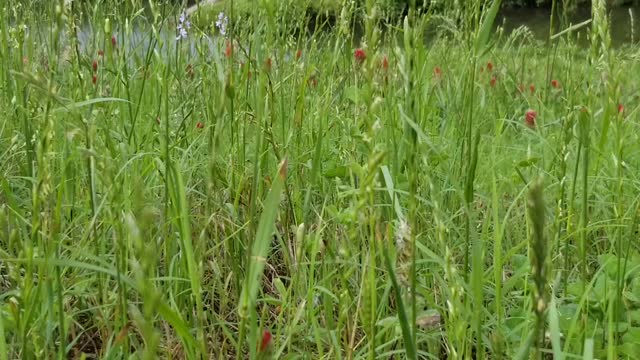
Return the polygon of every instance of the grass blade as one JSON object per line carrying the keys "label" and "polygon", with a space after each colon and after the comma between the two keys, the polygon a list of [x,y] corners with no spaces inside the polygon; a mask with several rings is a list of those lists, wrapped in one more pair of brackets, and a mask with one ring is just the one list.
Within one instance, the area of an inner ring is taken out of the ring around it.
{"label": "grass blade", "polygon": [[191,235],[191,231],[189,211],[185,191],[184,182],[182,178],[181,171],[179,171],[177,162],[172,162],[170,168],[172,180],[169,184],[174,189],[170,189],[174,213],[180,234],[181,245],[187,261],[187,269],[190,281],[192,294],[195,299],[196,304],[196,308],[199,324],[197,331],[201,349],[203,355],[206,354],[206,343],[204,335],[204,316],[200,281],[201,275],[199,271],[195,257]]}
{"label": "grass blade", "polygon": [[258,288],[260,284],[259,280],[264,268],[267,256],[268,258],[273,233],[275,226],[275,221],[279,206],[280,198],[283,188],[287,172],[287,162],[285,159],[279,166],[278,173],[264,204],[264,208],[258,226],[255,239],[251,251],[251,258],[244,285],[241,296],[241,302],[239,307],[240,313],[246,315],[248,310],[255,304]]}
{"label": "grass blade", "polygon": [[555,296],[552,296],[549,304],[548,315],[549,328],[553,353],[553,358],[558,360],[562,360],[565,358],[562,350],[561,343],[561,331],[560,329],[558,313],[556,305]]}
{"label": "grass blade", "polygon": [[491,6],[485,14],[484,18],[477,37],[475,46],[476,54],[485,48],[489,39],[490,34],[493,28],[493,25],[501,4],[501,0],[494,0]]}
{"label": "grass blade", "polygon": [[248,267],[239,301],[238,311],[241,318],[240,332],[237,353],[237,358],[240,358],[241,350],[241,345],[244,340],[245,325],[248,318],[255,307],[259,287],[261,283],[261,277],[269,254],[281,197],[286,179],[288,162],[285,158],[280,164],[277,174],[265,201],[262,213],[259,222],[255,238],[253,242],[248,263]]}
{"label": "grass blade", "polygon": [[417,356],[415,344],[413,342],[413,337],[411,331],[411,329],[402,297],[402,293],[396,278],[395,272],[390,258],[389,251],[384,251],[385,263],[396,297],[398,309],[398,319],[401,327],[407,359],[416,360]]}

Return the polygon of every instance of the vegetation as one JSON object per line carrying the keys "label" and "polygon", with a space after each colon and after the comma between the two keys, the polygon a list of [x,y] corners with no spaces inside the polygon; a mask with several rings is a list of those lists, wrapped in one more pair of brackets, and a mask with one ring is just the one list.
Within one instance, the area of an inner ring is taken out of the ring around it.
{"label": "vegetation", "polygon": [[[65,4],[54,0],[43,10],[28,1],[7,0],[0,11],[0,359],[72,358],[407,359],[640,358],[640,254],[637,241],[640,210],[640,147],[638,113],[638,48],[611,48],[605,1],[594,1],[591,21],[557,31],[544,42],[535,41],[525,27],[507,35],[493,25],[501,1],[469,1],[464,9],[449,1],[439,13],[410,11],[400,20],[389,20],[372,0],[343,7],[333,26],[307,33],[308,13],[291,3],[258,1],[244,14],[229,3],[202,27],[191,24],[180,8],[151,0],[147,12],[134,0],[121,7],[107,1]],[[589,30],[590,47],[577,46],[575,31]],[[426,28],[438,31],[425,42]]]}

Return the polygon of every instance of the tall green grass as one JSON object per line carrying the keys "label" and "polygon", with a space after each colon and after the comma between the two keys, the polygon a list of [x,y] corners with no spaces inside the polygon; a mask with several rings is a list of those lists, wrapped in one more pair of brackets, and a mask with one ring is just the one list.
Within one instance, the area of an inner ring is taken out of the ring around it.
{"label": "tall green grass", "polygon": [[[340,2],[339,13],[306,12],[292,1],[257,1],[248,9],[228,0],[208,18],[194,13],[186,38],[176,40],[181,7],[165,2],[114,1],[52,2],[10,0],[0,6],[0,306],[0,360],[18,358],[235,358],[388,359],[637,358],[640,353],[640,297],[638,236],[640,143],[638,138],[637,51],[632,45],[612,49],[605,1],[593,1],[592,20],[575,25],[553,18],[549,38],[539,42],[524,27],[508,34],[495,24],[501,1],[448,2],[426,10],[411,2],[405,17],[390,17],[378,1]],[[229,20],[223,36],[213,22],[221,9]],[[576,33],[590,36],[590,48],[579,47]]]}

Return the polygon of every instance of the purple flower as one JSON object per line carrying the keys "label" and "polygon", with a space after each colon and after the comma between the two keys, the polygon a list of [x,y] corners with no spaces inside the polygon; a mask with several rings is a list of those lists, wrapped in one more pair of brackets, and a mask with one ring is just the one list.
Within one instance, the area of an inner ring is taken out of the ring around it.
{"label": "purple flower", "polygon": [[177,27],[178,36],[176,37],[176,41],[187,38],[188,34],[187,29],[188,31],[191,27],[191,23],[187,18],[187,14],[184,12],[180,15]]}
{"label": "purple flower", "polygon": [[228,23],[228,19],[224,13],[225,12],[221,12],[218,14],[218,18],[215,23],[216,29],[217,27],[219,31],[222,36],[225,36]]}

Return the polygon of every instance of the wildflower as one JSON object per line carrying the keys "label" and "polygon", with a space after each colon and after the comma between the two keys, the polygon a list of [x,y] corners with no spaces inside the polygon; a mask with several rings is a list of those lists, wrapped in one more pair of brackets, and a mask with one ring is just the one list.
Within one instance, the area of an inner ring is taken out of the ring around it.
{"label": "wildflower", "polygon": [[536,124],[537,111],[530,109],[526,112],[525,119],[525,124],[530,128],[534,128]]}
{"label": "wildflower", "polygon": [[530,93],[533,94],[535,93],[536,89],[534,84],[530,84],[529,89],[530,89]]}
{"label": "wildflower", "polygon": [[112,46],[115,48],[117,44],[117,41],[115,35],[112,35],[111,40]]}
{"label": "wildflower", "polygon": [[204,124],[201,122],[197,122],[196,126],[198,129],[202,129],[204,128]]}
{"label": "wildflower", "polygon": [[225,36],[227,31],[228,19],[224,12],[220,12],[218,15],[217,21],[215,23],[216,28],[217,28],[222,36]]}
{"label": "wildflower", "polygon": [[270,71],[272,67],[272,59],[270,57],[266,57],[268,58],[265,60],[264,66],[265,64],[265,69],[268,71]]}
{"label": "wildflower", "polygon": [[103,57],[104,57],[104,51],[102,50],[98,50],[98,56]]}
{"label": "wildflower", "polygon": [[557,89],[558,88],[560,87],[559,81],[555,79],[554,78],[551,82],[552,87]]}
{"label": "wildflower", "polygon": [[384,71],[387,71],[389,66],[389,61],[387,56],[385,54],[382,59],[382,60],[381,64]]}
{"label": "wildflower", "polygon": [[442,77],[442,71],[440,67],[436,66],[435,68],[434,66],[433,73],[434,77],[436,80],[440,80]]}
{"label": "wildflower", "polygon": [[94,60],[92,64],[92,68],[94,72],[96,72],[98,68],[98,64],[97,60]]}
{"label": "wildflower", "polygon": [[225,55],[225,57],[229,58],[231,57],[233,52],[233,48],[231,43],[228,39],[226,42]]}
{"label": "wildflower", "polygon": [[297,61],[301,58],[302,54],[301,48],[300,50],[299,48],[296,52],[295,56],[295,60]]}
{"label": "wildflower", "polygon": [[264,330],[261,340],[259,348],[259,352],[265,352],[267,349],[272,343],[272,335],[270,331],[268,330]]}
{"label": "wildflower", "polygon": [[317,76],[313,75],[308,79],[308,85],[314,88],[316,88],[318,84]]}
{"label": "wildflower", "polygon": [[97,76],[98,75],[94,74],[92,76],[92,84],[95,85],[97,84]]}
{"label": "wildflower", "polygon": [[191,29],[191,24],[189,20],[188,20],[185,12],[184,12],[180,15],[178,23],[176,30],[177,29],[178,36],[176,37],[176,41],[187,38],[188,34],[187,30]]}
{"label": "wildflower", "polygon": [[491,87],[495,87],[497,79],[496,76],[492,76],[490,80],[490,85]]}
{"label": "wildflower", "polygon": [[356,61],[358,64],[362,64],[366,59],[367,56],[365,51],[361,48],[357,48],[354,52],[354,57]]}
{"label": "wildflower", "polygon": [[624,112],[624,105],[622,103],[618,103],[617,107],[618,113],[619,114],[623,114]]}
{"label": "wildflower", "polygon": [[493,63],[490,61],[488,62],[486,67],[488,72],[492,72],[493,70]]}

